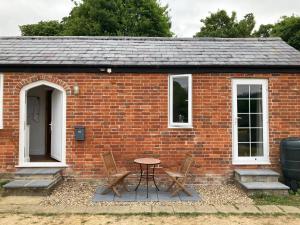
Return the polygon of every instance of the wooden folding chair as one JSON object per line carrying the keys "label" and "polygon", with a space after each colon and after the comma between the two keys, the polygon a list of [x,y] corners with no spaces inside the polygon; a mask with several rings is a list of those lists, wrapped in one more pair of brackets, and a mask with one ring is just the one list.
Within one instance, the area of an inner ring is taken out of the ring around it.
{"label": "wooden folding chair", "polygon": [[172,182],[170,186],[168,187],[167,191],[170,191],[174,186],[174,191],[170,194],[173,196],[180,192],[181,190],[185,192],[187,195],[192,196],[192,195],[187,189],[185,186],[187,178],[187,176],[189,173],[191,166],[194,161],[194,156],[191,154],[187,154],[187,155],[182,164],[178,169],[173,171],[171,170],[165,170],[165,173],[171,178]]}
{"label": "wooden folding chair", "polygon": [[104,167],[105,167],[108,184],[108,185],[104,191],[103,190],[102,194],[105,194],[111,189],[116,195],[120,197],[121,196],[117,188],[118,185],[122,185],[126,191],[129,191],[124,181],[124,180],[130,173],[130,171],[125,171],[127,170],[121,171],[123,170],[118,170],[112,153],[110,150],[110,152],[104,153],[102,154],[102,158],[104,163]]}

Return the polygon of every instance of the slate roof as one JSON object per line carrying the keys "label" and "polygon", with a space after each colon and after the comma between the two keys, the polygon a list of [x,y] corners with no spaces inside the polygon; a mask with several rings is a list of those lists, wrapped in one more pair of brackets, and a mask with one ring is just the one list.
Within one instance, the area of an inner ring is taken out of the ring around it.
{"label": "slate roof", "polygon": [[223,38],[164,38],[130,37],[0,37],[0,65],[10,65],[14,64],[19,65],[84,65],[107,66],[180,66],[184,65],[189,66],[212,66],[216,65],[220,66],[225,65],[232,66],[258,65],[271,66],[275,65],[290,66],[300,66],[300,52],[290,46],[279,38],[239,38],[235,39]]}

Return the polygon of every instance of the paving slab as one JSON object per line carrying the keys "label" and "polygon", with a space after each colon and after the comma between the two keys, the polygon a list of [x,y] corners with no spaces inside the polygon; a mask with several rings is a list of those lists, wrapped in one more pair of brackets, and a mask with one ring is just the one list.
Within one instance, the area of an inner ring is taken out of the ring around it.
{"label": "paving slab", "polygon": [[172,206],[164,205],[152,205],[152,212],[155,213],[168,213],[173,214],[174,212],[174,210]]}
{"label": "paving slab", "polygon": [[293,206],[289,206],[279,205],[281,206],[277,206],[285,212],[288,213],[295,213],[300,214],[300,209],[297,207]]}
{"label": "paving slab", "polygon": [[208,205],[196,205],[198,206],[194,206],[195,210],[195,212],[200,213],[216,213],[218,212],[216,208],[214,206]]}
{"label": "paving slab", "polygon": [[131,206],[130,207],[130,213],[150,213],[152,212],[152,208],[151,205],[133,205]]}
{"label": "paving slab", "polygon": [[200,201],[201,197],[197,191],[192,187],[188,188],[192,194],[192,196],[189,196],[181,191],[179,194],[172,197],[170,192],[165,191],[161,189],[162,190],[158,191],[153,187],[149,187],[149,195],[147,199],[147,195],[146,188],[144,187],[139,187],[137,191],[133,191],[135,187],[131,186],[129,188],[130,192],[124,191],[122,191],[121,196],[121,197],[116,196],[113,192],[109,191],[107,194],[103,195],[101,193],[105,190],[105,186],[101,186],[97,187],[92,201],[95,202],[114,202],[112,201],[119,202],[155,202],[159,201],[164,202],[169,201],[167,202],[172,202],[183,201],[181,202],[190,201]]}
{"label": "paving slab", "polygon": [[258,209],[264,213],[281,213],[285,212],[278,207],[279,206],[273,205],[260,205],[256,207],[260,208]]}
{"label": "paving slab", "polygon": [[238,209],[239,213],[261,213],[261,211],[254,205],[235,205]]}
{"label": "paving slab", "polygon": [[86,207],[86,213],[97,214],[126,214],[131,213],[130,207],[129,205],[127,206],[123,205],[121,206],[117,206],[113,205],[115,206],[90,206]]}
{"label": "paving slab", "polygon": [[6,196],[8,197],[4,197],[0,198],[0,205],[19,205],[30,204],[34,205],[35,204],[39,204],[44,198],[45,197],[33,196]]}
{"label": "paving slab", "polygon": [[[136,200],[137,202],[142,201],[142,202],[145,201],[158,201],[158,194],[155,188],[149,188],[148,193],[148,198],[147,196],[147,192],[146,188],[142,187],[139,187],[137,191],[136,192]],[[134,195],[134,192],[133,193]]]}
{"label": "paving slab", "polygon": [[216,205],[215,208],[216,208],[218,212],[225,213],[239,213],[239,211],[235,206],[231,205]]}
{"label": "paving slab", "polygon": [[196,212],[195,207],[192,205],[175,205],[177,206],[173,206],[174,212],[177,213],[192,213]]}
{"label": "paving slab", "polygon": [[163,202],[166,201],[174,202],[181,201],[181,198],[180,200],[179,195],[172,196],[170,192],[164,191],[162,190],[158,192],[158,200]]}
{"label": "paving slab", "polygon": [[36,213],[43,213],[60,214],[68,213],[71,214],[76,214],[87,213],[87,207],[85,206],[71,206],[67,207],[63,206],[46,206],[44,207],[38,207],[36,211]]}

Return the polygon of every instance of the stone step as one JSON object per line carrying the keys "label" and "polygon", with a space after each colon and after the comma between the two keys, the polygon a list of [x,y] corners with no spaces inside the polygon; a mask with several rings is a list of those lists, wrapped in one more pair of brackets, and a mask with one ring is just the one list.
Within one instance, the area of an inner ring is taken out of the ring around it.
{"label": "stone step", "polygon": [[49,195],[57,184],[62,180],[62,177],[59,177],[55,179],[45,179],[27,180],[29,179],[21,180],[14,180],[8,183],[3,186],[4,190],[3,195],[5,196],[12,195],[16,195],[29,196],[27,195],[33,196],[31,195],[38,196],[42,196]]}
{"label": "stone step", "polygon": [[43,179],[48,180],[55,179],[61,176],[62,170],[61,168],[22,168],[15,172],[15,179],[18,180],[39,180]]}
{"label": "stone step", "polygon": [[239,182],[278,182],[278,177],[279,179],[280,174],[272,170],[268,169],[236,169],[234,172],[235,180]]}
{"label": "stone step", "polygon": [[288,193],[289,187],[279,182],[239,182],[240,185],[247,193],[251,195],[255,194],[259,194],[264,193],[262,194],[277,195],[288,195]]}

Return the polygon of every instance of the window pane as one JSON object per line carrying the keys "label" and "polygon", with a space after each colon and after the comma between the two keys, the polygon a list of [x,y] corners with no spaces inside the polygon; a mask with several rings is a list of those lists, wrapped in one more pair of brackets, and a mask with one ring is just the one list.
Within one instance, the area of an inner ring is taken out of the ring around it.
{"label": "window pane", "polygon": [[252,100],[251,98],[250,103],[250,112],[253,113],[262,113],[262,100]]}
{"label": "window pane", "polygon": [[238,146],[238,156],[243,157],[241,156],[248,157],[250,156],[250,144],[248,143],[239,143]]}
{"label": "window pane", "polygon": [[261,143],[251,143],[251,155],[254,156],[263,156],[263,144]]}
{"label": "window pane", "polygon": [[262,114],[251,114],[251,127],[263,127],[263,123]]}
{"label": "window pane", "polygon": [[237,85],[237,98],[249,98],[249,85]]}
{"label": "window pane", "polygon": [[249,128],[239,128],[238,131],[238,142],[249,142],[249,138],[250,140],[249,136],[250,136],[249,132]]}
{"label": "window pane", "polygon": [[263,142],[263,130],[262,128],[254,129],[252,127],[251,132],[251,142]]}
{"label": "window pane", "polygon": [[238,127],[249,127],[249,114],[238,114]]}
{"label": "window pane", "polygon": [[183,77],[179,78],[173,78],[173,122],[180,123],[188,123],[188,77]]}
{"label": "window pane", "polygon": [[250,97],[253,98],[262,98],[262,86],[260,85],[251,85],[250,88]]}
{"label": "window pane", "polygon": [[237,105],[238,103],[238,113],[249,113],[249,100],[238,100],[237,103],[238,101]]}

